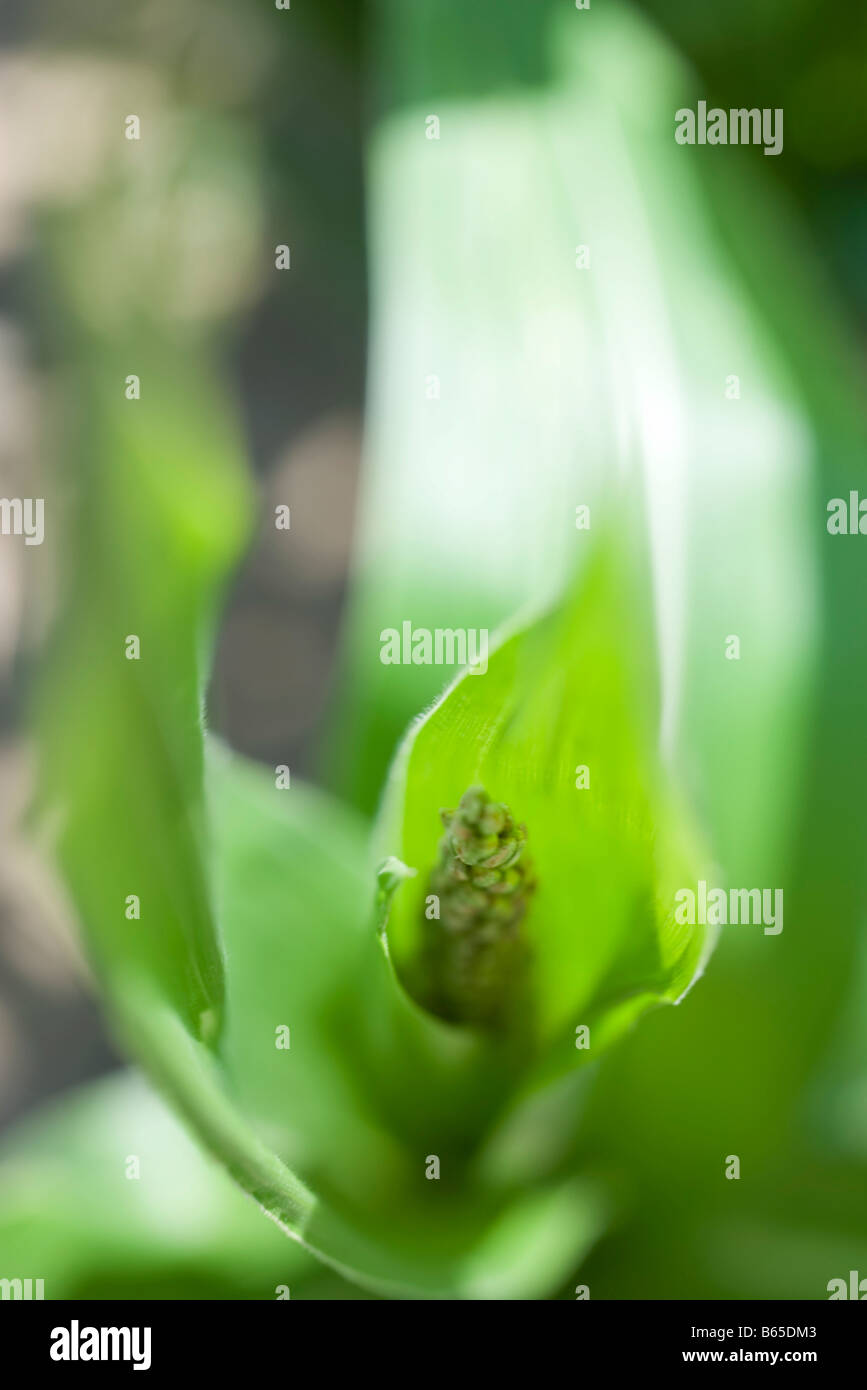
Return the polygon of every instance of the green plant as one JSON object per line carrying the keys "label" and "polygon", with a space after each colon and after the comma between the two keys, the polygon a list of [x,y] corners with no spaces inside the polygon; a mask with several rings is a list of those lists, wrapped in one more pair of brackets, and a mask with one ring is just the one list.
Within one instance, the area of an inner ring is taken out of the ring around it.
{"label": "green plant", "polygon": [[[618,1184],[601,1176],[588,1135],[605,1150],[605,1097],[636,1148],[661,1119],[660,1168],[671,1162],[673,1124],[667,1088],[685,1037],[712,1038],[734,991],[756,988],[755,1009],[779,1007],[778,1036],[816,963],[804,947],[775,973],[753,939],[727,948],[727,999],[680,1009],[659,1074],[640,1056],[619,1086],[616,1061],[593,1095],[594,1063],[648,1011],[681,1000],[709,960],[712,933],[676,921],[674,893],[721,861],[735,882],[787,868],[803,818],[803,769],[830,722],[817,693],[818,613],[829,587],[809,538],[817,468],[863,447],[863,430],[836,325],[823,323],[829,373],[802,326],[823,321],[809,277],[759,195],[684,162],[663,122],[687,79],[665,45],[616,8],[579,44],[564,29],[551,31],[552,77],[544,86],[443,106],[451,133],[415,200],[421,108],[408,107],[382,123],[371,152],[378,373],[369,420],[371,456],[358,581],[350,607],[342,695],[332,723],[331,795],[294,783],[289,791],[203,733],[200,718],[220,597],[247,538],[253,501],[232,417],[203,346],[166,337],[147,344],[150,390],[134,412],[112,392],[106,349],[80,327],[82,429],[68,601],[42,680],[37,720],[43,803],[60,811],[56,848],[117,1033],[201,1145],[294,1240],[353,1284],[379,1296],[545,1297],[581,1266],[614,1212]],[[446,937],[455,905],[429,916],[427,899],[449,897],[460,856],[453,838],[440,850],[440,812],[459,807],[487,871],[514,868],[522,910],[508,917],[521,948],[503,969],[457,976]],[[430,665],[386,666],[379,660],[382,628],[411,617],[429,628],[487,624],[497,633],[484,676],[463,671],[446,690]],[[433,355],[456,401],[432,421],[395,386],[417,317],[432,325],[412,372]],[[852,952],[853,905],[843,891],[826,939],[834,948],[809,1028],[810,1047],[825,1038]],[[755,1095],[786,1128],[809,1063],[807,1043],[784,1086],[781,1056],[763,1070],[748,1015],[739,1055],[756,1068]],[[455,426],[465,422],[464,508],[454,509],[455,473],[428,483]],[[571,252],[578,223],[617,263],[582,281]],[[727,687],[720,680],[722,641],[733,626],[751,655]],[[721,392],[733,356],[751,387],[734,417]],[[697,1076],[689,1104],[712,1111],[721,1090]],[[516,824],[526,826],[532,879],[514,858]],[[468,207],[459,195],[480,166],[488,180]],[[693,1145],[698,1172],[704,1132],[726,1142],[711,1113]],[[461,799],[483,786],[499,814]],[[574,528],[577,504],[591,505],[592,530]],[[754,1112],[738,1111],[748,1135],[758,1144]],[[127,635],[140,638],[140,660],[125,659]],[[730,459],[750,447],[733,488]],[[733,535],[749,563],[732,565]],[[60,284],[76,275],[59,257]],[[385,790],[374,824],[363,818]],[[489,243],[491,224],[513,233]]]}

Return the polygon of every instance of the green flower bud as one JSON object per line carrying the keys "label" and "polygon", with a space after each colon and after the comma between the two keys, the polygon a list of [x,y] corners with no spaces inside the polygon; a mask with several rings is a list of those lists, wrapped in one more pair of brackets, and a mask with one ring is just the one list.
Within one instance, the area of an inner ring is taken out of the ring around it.
{"label": "green flower bud", "polygon": [[505,824],[508,813],[507,808],[500,804],[488,803],[484,809],[479,822],[481,831],[485,835],[499,835]]}
{"label": "green flower bud", "polygon": [[441,902],[439,920],[425,920],[421,965],[422,1001],[431,1011],[450,1021],[492,1027],[502,1026],[515,1007],[528,966],[528,952],[521,928],[535,885],[531,862],[525,853],[526,827],[516,824],[507,806],[490,801],[483,787],[472,787],[465,793],[456,809],[439,812],[447,833],[440,840],[439,858],[430,876],[429,892]]}

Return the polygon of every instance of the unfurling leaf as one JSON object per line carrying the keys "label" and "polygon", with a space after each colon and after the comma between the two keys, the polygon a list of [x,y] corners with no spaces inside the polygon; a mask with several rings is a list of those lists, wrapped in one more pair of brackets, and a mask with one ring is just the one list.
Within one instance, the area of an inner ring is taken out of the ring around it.
{"label": "unfurling leaf", "polygon": [[[408,992],[446,1020],[508,1034],[525,1058],[556,1055],[565,1066],[588,1059],[652,1004],[677,1001],[700,971],[715,934],[701,924],[683,925],[675,917],[676,891],[696,880],[706,862],[702,841],[684,807],[681,791],[657,751],[657,695],[639,573],[632,556],[609,537],[560,604],[496,644],[484,677],[462,676],[409,732],[395,764],[381,819],[379,849],[418,871],[393,893],[386,933],[391,959]],[[468,786],[456,813],[446,813],[447,832],[437,855],[431,833],[432,808],[454,805]],[[570,1041],[578,1025],[592,1025],[592,1047],[578,1054]],[[526,832],[515,824],[513,810],[531,830],[532,869],[522,849]],[[430,895],[439,897],[439,921],[425,909]],[[589,784],[575,782],[578,762],[589,769]],[[492,804],[482,786],[501,799]]]}

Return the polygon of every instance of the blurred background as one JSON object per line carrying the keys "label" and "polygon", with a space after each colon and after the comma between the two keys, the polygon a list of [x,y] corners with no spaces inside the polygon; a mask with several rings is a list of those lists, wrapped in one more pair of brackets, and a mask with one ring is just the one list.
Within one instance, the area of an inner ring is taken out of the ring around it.
{"label": "blurred background", "polygon": [[[260,522],[223,617],[210,702],[210,724],[242,753],[314,780],[329,763],[327,743],[356,514],[366,374],[370,290],[367,247],[366,160],[370,131],[389,111],[546,85],[549,75],[546,19],[571,0],[474,4],[456,43],[451,0],[414,0],[411,24],[391,0],[297,0],[277,24],[268,0],[0,0],[0,494],[41,497],[47,476],[62,480],[81,432],[66,367],[81,341],[116,353],[121,377],[127,372],[122,346],[170,342],[179,352],[216,362],[259,484]],[[785,109],[785,157],[764,158],[760,147],[739,152],[759,180],[781,192],[794,209],[829,301],[841,307],[862,349],[867,329],[867,9],[856,0],[734,0],[722,7],[682,0],[643,0],[639,5],[692,65],[709,104]],[[86,981],[62,893],[19,832],[30,783],[23,711],[39,648],[55,611],[63,557],[50,530],[42,547],[0,545],[0,1128],[75,1084],[119,1066]],[[149,134],[138,146],[119,138],[118,120],[138,112]],[[293,543],[287,547],[273,527],[273,508],[291,506]],[[291,245],[292,272],[273,274],[274,246]]]}

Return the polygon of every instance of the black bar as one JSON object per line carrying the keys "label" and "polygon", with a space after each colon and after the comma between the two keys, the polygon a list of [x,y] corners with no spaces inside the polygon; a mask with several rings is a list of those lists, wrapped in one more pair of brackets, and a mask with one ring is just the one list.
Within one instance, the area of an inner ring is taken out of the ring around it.
{"label": "black bar", "polygon": [[[19,1374],[47,1370],[54,1376],[133,1373],[136,1360],[141,1372],[159,1377],[176,1371],[225,1376],[229,1365],[246,1362],[258,1379],[266,1373],[298,1379],[308,1350],[326,1374],[341,1351],[355,1362],[357,1373],[387,1365],[389,1381],[403,1374],[414,1381],[420,1369],[430,1374],[440,1362],[446,1376],[482,1357],[487,1374],[499,1363],[529,1356],[535,1381],[546,1379],[556,1359],[568,1357],[561,1374],[573,1367],[576,1379],[594,1367],[593,1384],[601,1385],[604,1372],[698,1370],[714,1365],[732,1373],[759,1366],[777,1370],[801,1365],[824,1374],[858,1365],[865,1334],[865,1312],[833,1302],[581,1302],[542,1314],[497,1304],[389,1303],[317,1303],[289,1300],[270,1302],[3,1302],[4,1354],[19,1364]],[[52,1351],[76,1353],[79,1359],[52,1359]],[[113,1329],[119,1334],[94,1337],[92,1330]],[[93,1348],[107,1359],[85,1359]],[[511,1367],[516,1377],[520,1360]]]}

